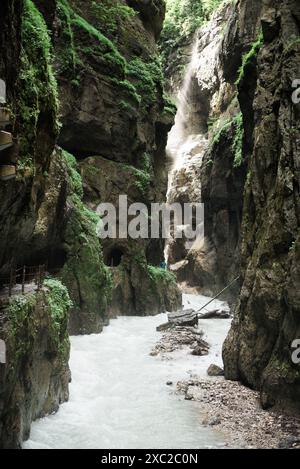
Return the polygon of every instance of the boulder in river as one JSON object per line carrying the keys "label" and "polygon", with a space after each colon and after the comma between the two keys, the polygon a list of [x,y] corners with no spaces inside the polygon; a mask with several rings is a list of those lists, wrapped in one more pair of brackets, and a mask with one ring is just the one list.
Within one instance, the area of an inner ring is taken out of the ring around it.
{"label": "boulder in river", "polygon": [[217,366],[219,365],[211,364],[208,369],[207,372],[208,376],[213,377],[217,377],[224,376],[224,371],[221,367]]}
{"label": "boulder in river", "polygon": [[210,347],[208,343],[202,339],[198,339],[197,341],[197,345],[196,345],[191,353],[192,355],[199,356],[205,356],[209,354],[209,349]]}

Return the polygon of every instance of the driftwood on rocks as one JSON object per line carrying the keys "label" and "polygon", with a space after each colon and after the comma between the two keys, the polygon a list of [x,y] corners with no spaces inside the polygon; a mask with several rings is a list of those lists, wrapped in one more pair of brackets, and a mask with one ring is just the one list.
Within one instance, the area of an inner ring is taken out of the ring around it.
{"label": "driftwood on rocks", "polygon": [[193,327],[198,325],[198,317],[197,312],[193,309],[189,309],[187,310],[181,311],[173,313],[169,313],[168,318],[169,322],[177,326],[188,326]]}
{"label": "driftwood on rocks", "polygon": [[198,318],[201,319],[228,319],[231,317],[230,312],[231,311],[227,310],[223,309],[225,310],[217,310],[209,311],[201,313],[198,313]]}

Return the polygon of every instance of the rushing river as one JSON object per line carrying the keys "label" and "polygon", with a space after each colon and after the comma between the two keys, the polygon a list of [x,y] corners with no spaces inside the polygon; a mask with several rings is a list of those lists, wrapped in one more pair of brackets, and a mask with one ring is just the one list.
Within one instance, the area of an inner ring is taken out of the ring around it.
{"label": "rushing river", "polygon": [[[172,360],[162,360],[158,357],[153,357],[148,354],[160,337],[160,333],[156,332],[156,327],[167,320],[165,314],[154,317],[122,317],[112,321],[102,334],[71,338],[72,347],[70,365],[72,373],[72,383],[70,387],[70,401],[62,405],[58,413],[35,422],[32,426],[31,439],[24,444],[24,448],[29,449],[47,448],[92,449],[190,449],[223,447],[225,441],[224,436],[210,428],[201,426],[201,409],[199,403],[186,401],[174,393],[175,386],[169,387],[166,383],[188,378],[190,373],[203,376],[211,363],[221,363],[221,345],[229,327],[229,320],[210,320],[200,321],[200,326],[205,332],[212,347],[209,357],[195,357],[182,351],[171,354]],[[185,305],[195,307],[202,305],[208,299],[200,296],[185,295]],[[215,310],[216,302],[209,307]]]}

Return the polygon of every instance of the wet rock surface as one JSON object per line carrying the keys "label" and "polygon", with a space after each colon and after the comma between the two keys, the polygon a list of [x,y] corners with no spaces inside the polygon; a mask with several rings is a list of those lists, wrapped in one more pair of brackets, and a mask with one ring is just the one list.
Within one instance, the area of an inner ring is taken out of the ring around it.
{"label": "wet rock surface", "polygon": [[205,240],[190,247],[181,240],[170,244],[170,262],[179,282],[210,296],[222,289],[241,272],[241,277],[226,293],[226,299],[235,305],[235,319],[224,346],[225,375],[229,379],[239,380],[260,392],[262,406],[266,409],[277,404],[284,407],[294,407],[299,414],[300,378],[299,364],[293,362],[291,344],[300,337],[299,306],[300,277],[299,266],[299,103],[293,101],[294,81],[300,75],[299,42],[300,6],[296,0],[284,2],[269,0],[265,2],[246,0],[218,11],[208,24],[198,31],[192,51],[192,59],[181,92],[185,99],[179,99],[179,118],[183,124],[184,145],[180,148],[182,168],[175,168],[173,183],[169,193],[170,200],[181,202],[201,200],[205,205]]}
{"label": "wet rock surface", "polygon": [[224,372],[223,368],[220,367],[214,364],[211,364],[207,371],[208,376],[215,377],[224,376]]}
{"label": "wet rock surface", "polygon": [[[205,204],[205,239],[189,243],[184,240],[171,241],[169,247],[169,261],[180,283],[195,287],[203,294],[212,296],[228,285],[238,270],[239,260],[239,236],[245,173],[245,167],[234,168],[234,155],[231,147],[235,136],[233,124],[227,125],[240,112],[239,105],[235,97],[234,83],[243,46],[243,39],[235,37],[241,48],[237,52],[235,67],[231,72],[231,77],[227,76],[228,61],[232,61],[231,49],[233,44],[227,45],[228,38],[237,33],[235,28],[229,27],[233,23],[237,28],[237,20],[234,7],[225,3],[213,16],[209,23],[199,29],[195,37],[190,64],[178,99],[179,108],[174,127],[169,138],[168,150],[175,161],[175,168],[173,173],[168,196],[170,202],[193,203],[201,202]],[[238,284],[226,292],[224,298],[232,300],[238,291]],[[226,124],[228,132],[226,136],[221,134],[221,130]],[[177,136],[182,131],[180,144],[175,145]]]}
{"label": "wet rock surface", "polygon": [[[299,214],[299,105],[292,100],[292,80],[300,74],[299,43],[294,38],[299,36],[300,6],[297,1],[284,2],[270,1],[263,5],[263,32],[261,48],[253,63],[248,65],[239,85],[239,99],[245,119],[250,124],[252,114],[252,129],[245,129],[252,150],[249,156],[248,177],[244,195],[241,247],[241,264],[242,272],[241,289],[230,334],[224,345],[225,374],[228,379],[240,380],[260,392],[262,406],[268,408],[277,405],[288,408],[293,407],[298,414],[300,409],[300,365],[293,362],[291,344],[295,339],[300,337],[300,327]],[[252,82],[252,92],[248,87]],[[244,2],[250,7],[251,2]],[[245,12],[241,11],[242,19]],[[277,32],[274,36],[274,27]]]}
{"label": "wet rock surface", "polygon": [[[58,303],[54,293],[47,288],[43,288],[39,293],[28,293],[25,297],[20,295],[13,298],[8,306],[0,311],[0,338],[4,340],[7,348],[6,363],[0,365],[0,449],[21,449],[22,442],[29,437],[31,424],[34,420],[56,412],[60,404],[68,400],[71,375],[68,363],[70,350],[68,331],[69,307]],[[60,308],[60,316],[54,320],[52,307]],[[66,290],[60,290],[65,294]]]}

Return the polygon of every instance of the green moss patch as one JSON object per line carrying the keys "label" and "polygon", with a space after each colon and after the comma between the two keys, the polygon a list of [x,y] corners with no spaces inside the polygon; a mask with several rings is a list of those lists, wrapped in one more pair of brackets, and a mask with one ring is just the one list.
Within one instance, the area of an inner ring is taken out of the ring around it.
{"label": "green moss patch", "polygon": [[44,286],[47,290],[46,299],[49,309],[51,319],[49,332],[50,334],[51,348],[58,353],[61,358],[67,360],[69,355],[70,343],[68,333],[68,325],[69,311],[72,306],[72,302],[67,289],[58,279],[46,279],[44,282]]}
{"label": "green moss patch", "polygon": [[256,64],[257,56],[262,46],[264,41],[263,37],[263,33],[261,32],[258,37],[257,39],[252,45],[251,49],[243,56],[241,68],[240,66],[238,73],[238,77],[236,81],[236,85],[239,85],[243,79],[244,78],[247,67],[252,66],[256,66]]}
{"label": "green moss patch", "polygon": [[65,240],[67,248],[67,261],[61,273],[61,278],[68,289],[73,302],[73,311],[77,312],[86,311],[92,314],[105,315],[107,304],[110,299],[112,288],[112,280],[108,269],[104,264],[101,243],[97,236],[97,225],[99,221],[98,215],[85,206],[82,200],[82,181],[75,158],[66,152],[62,152],[63,163],[65,164],[68,177],[69,192],[68,201],[71,208],[71,214],[65,232]]}
{"label": "green moss patch", "polygon": [[163,80],[162,71],[160,64],[156,58],[152,57],[150,62],[146,62],[140,58],[136,57],[127,63],[127,77],[132,80],[142,103],[146,106],[153,105],[157,98],[158,87],[160,87]]}
{"label": "green moss patch", "polygon": [[59,0],[58,5],[58,13],[62,23],[61,33],[60,50],[58,54],[59,60],[59,73],[69,73],[75,81],[80,80],[80,73],[82,69],[88,68],[88,64],[93,60],[97,62],[97,67],[102,67],[104,72],[109,72],[120,78],[125,76],[125,71],[126,61],[112,41],[103,34],[99,30],[80,15],[72,8],[67,0]]}
{"label": "green moss patch", "polygon": [[167,270],[157,267],[153,266],[149,266],[147,267],[149,275],[149,276],[152,282],[157,286],[161,284],[161,282],[166,283],[176,284],[177,282],[176,275]]}
{"label": "green moss patch", "polygon": [[236,168],[240,167],[243,161],[243,151],[244,131],[244,127],[243,116],[241,112],[232,119],[226,120],[217,132],[213,135],[212,140],[212,146],[218,145],[223,137],[225,138],[228,133],[234,132],[233,142],[231,147],[234,156],[233,167]]}
{"label": "green moss patch", "polygon": [[119,2],[115,2],[114,0],[101,0],[101,2],[92,1],[92,11],[96,20],[105,27],[105,34],[112,37],[118,32],[118,28],[124,28],[125,21],[136,16],[137,12],[132,8]]}
{"label": "green moss patch", "polygon": [[163,66],[166,70],[171,67],[175,67],[178,72],[182,72],[182,64],[183,56],[182,48],[192,36],[198,28],[200,28],[204,23],[210,19],[211,15],[220,5],[225,0],[203,0],[199,1],[191,0],[166,0],[166,8],[167,6],[166,16],[160,42],[160,47],[162,55]]}
{"label": "green moss patch", "polygon": [[[116,86],[125,97],[120,100],[122,109],[131,115],[135,115],[136,109],[145,110],[150,106],[156,103],[158,99],[158,93],[161,93],[163,80],[161,65],[158,59],[154,56],[147,58],[136,56],[129,58],[120,53],[117,38],[127,20],[136,15],[135,11],[126,5],[108,0],[100,3],[92,2],[89,8],[94,15],[87,16],[67,0],[58,0],[58,12],[61,23],[60,37],[57,43],[58,71],[62,77],[68,76],[74,87],[79,87],[82,76],[87,72],[93,74],[102,74],[108,82]],[[118,30],[117,36],[113,34]]]}
{"label": "green moss patch", "polygon": [[[13,368],[19,363],[21,359],[32,352],[37,335],[43,330],[41,324],[44,324],[48,342],[48,352],[59,357],[61,359],[67,361],[69,354],[69,347],[68,324],[69,310],[72,305],[66,288],[58,279],[46,279],[43,285],[44,288],[39,292],[13,297],[7,311],[7,315],[9,320],[8,333],[8,342],[11,353],[11,359],[9,364]],[[42,315],[46,316],[42,320]]]}
{"label": "green moss patch", "polygon": [[49,132],[54,134],[58,132],[58,123],[57,119],[58,109],[58,97],[57,84],[53,73],[52,64],[51,42],[49,33],[45,22],[42,16],[34,4],[31,0],[25,0],[23,10],[21,25],[21,39],[22,43],[21,54],[21,67],[17,87],[18,91],[17,96],[17,112],[18,132],[20,135],[20,158],[19,165],[20,169],[30,166],[34,164],[34,145],[36,140],[40,113],[47,113],[49,120]]}

